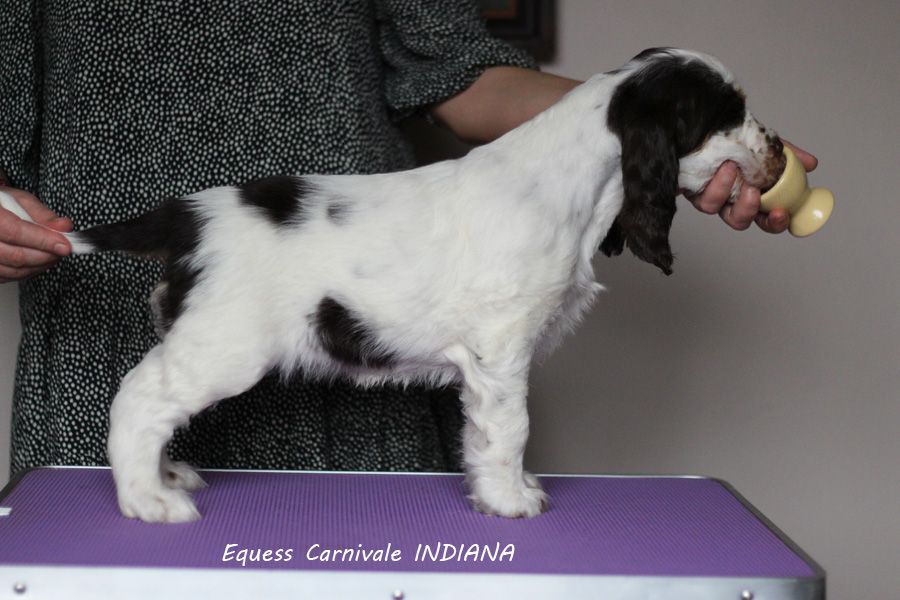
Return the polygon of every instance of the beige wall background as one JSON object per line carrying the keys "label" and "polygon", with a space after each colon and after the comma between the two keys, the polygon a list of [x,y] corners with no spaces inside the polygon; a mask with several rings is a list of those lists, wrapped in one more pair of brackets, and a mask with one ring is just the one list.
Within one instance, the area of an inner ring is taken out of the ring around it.
{"label": "beige wall background", "polygon": [[[579,331],[550,359],[534,371],[531,406],[533,430],[527,461],[536,472],[703,474],[727,479],[828,570],[830,599],[880,599],[897,596],[900,532],[900,215],[898,160],[900,77],[900,4],[893,1],[664,1],[596,2],[585,0],[559,0],[559,51],[547,71],[583,78],[619,65],[646,46],[672,45],[700,49],[716,55],[734,71],[748,93],[753,113],[791,140],[818,154],[821,164],[811,181],[833,188],[838,202],[832,223],[805,241],[752,230],[738,233],[683,203],[674,225],[675,274],[668,278],[630,256],[595,261],[598,280],[609,287]],[[15,287],[0,285],[0,482],[7,478],[10,399],[18,326]]]}

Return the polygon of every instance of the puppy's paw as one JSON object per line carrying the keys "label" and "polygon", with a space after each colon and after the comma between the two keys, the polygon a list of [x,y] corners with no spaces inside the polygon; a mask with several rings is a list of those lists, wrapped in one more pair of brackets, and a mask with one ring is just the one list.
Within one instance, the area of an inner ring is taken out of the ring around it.
{"label": "puppy's paw", "polygon": [[134,484],[125,486],[127,490],[119,492],[119,505],[123,515],[130,518],[136,518],[146,522],[177,523],[194,521],[200,519],[200,515],[187,491],[180,489],[173,489],[161,486],[156,487]]}
{"label": "puppy's paw", "polygon": [[164,459],[161,466],[161,474],[164,485],[169,488],[176,489],[182,489],[188,491],[195,491],[206,487],[207,485],[195,470],[186,463],[182,462],[173,462],[167,459]]}
{"label": "puppy's paw", "polygon": [[472,487],[472,493],[470,497],[475,508],[484,514],[501,516],[509,518],[529,518],[537,516],[549,508],[549,498],[541,487],[538,479],[529,473],[525,473],[522,480],[514,485],[501,485],[494,481],[478,481]]}

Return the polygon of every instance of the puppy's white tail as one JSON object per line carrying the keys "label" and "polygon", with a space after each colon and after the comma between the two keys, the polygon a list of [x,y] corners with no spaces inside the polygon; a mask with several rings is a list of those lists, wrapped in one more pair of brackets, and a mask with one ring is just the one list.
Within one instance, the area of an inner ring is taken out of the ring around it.
{"label": "puppy's white tail", "polygon": [[[85,254],[97,251],[97,248],[80,233],[77,232],[73,233],[61,233],[71,244],[73,254]],[[11,195],[0,190],[0,207],[11,212],[21,219],[31,223],[35,223],[31,217]]]}

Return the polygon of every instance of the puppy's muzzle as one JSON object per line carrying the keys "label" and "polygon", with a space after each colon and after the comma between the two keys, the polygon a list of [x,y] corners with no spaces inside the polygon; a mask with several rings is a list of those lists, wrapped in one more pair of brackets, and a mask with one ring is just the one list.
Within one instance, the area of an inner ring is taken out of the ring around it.
{"label": "puppy's muzzle", "polygon": [[784,145],[781,139],[776,135],[774,136],[766,135],[767,147],[767,151],[763,170],[764,180],[760,190],[764,192],[771,188],[778,180],[786,168],[787,159],[784,153]]}

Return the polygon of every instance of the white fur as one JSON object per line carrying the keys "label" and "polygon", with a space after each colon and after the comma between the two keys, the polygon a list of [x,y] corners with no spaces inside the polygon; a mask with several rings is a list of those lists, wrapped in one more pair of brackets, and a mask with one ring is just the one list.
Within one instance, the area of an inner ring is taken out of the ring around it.
{"label": "white fur", "polygon": [[[163,450],[174,429],[214,402],[247,390],[272,368],[319,377],[346,376],[364,385],[388,381],[461,384],[465,416],[464,455],[472,501],[483,512],[511,517],[538,515],[548,502],[536,479],[523,471],[523,454],[528,434],[527,378],[534,355],[548,352],[577,324],[602,286],[595,282],[591,260],[623,203],[619,140],[607,128],[606,110],[615,87],[641,65],[635,62],[616,72],[594,76],[553,107],[493,143],[475,149],[462,158],[393,174],[307,177],[316,193],[304,199],[306,215],[315,215],[294,227],[276,227],[260,212],[241,203],[236,187],[214,188],[188,197],[204,217],[200,244],[192,260],[203,270],[181,314],[164,338],[124,380],[112,406],[108,449],[123,514],[149,521],[182,522],[200,517],[187,491],[203,483],[188,467],[169,463]],[[391,370],[349,367],[324,352],[310,318],[325,295],[352,309],[398,360]],[[686,190],[701,191],[723,159],[737,160],[751,182],[762,167],[753,150],[760,136],[750,115],[741,130],[720,134],[682,161],[680,183]],[[340,224],[324,217],[328,202],[338,197],[348,211]],[[718,62],[702,54],[684,54],[728,75]],[[89,250],[76,233],[72,235],[75,252]],[[10,196],[0,194],[3,208],[16,208]]]}

